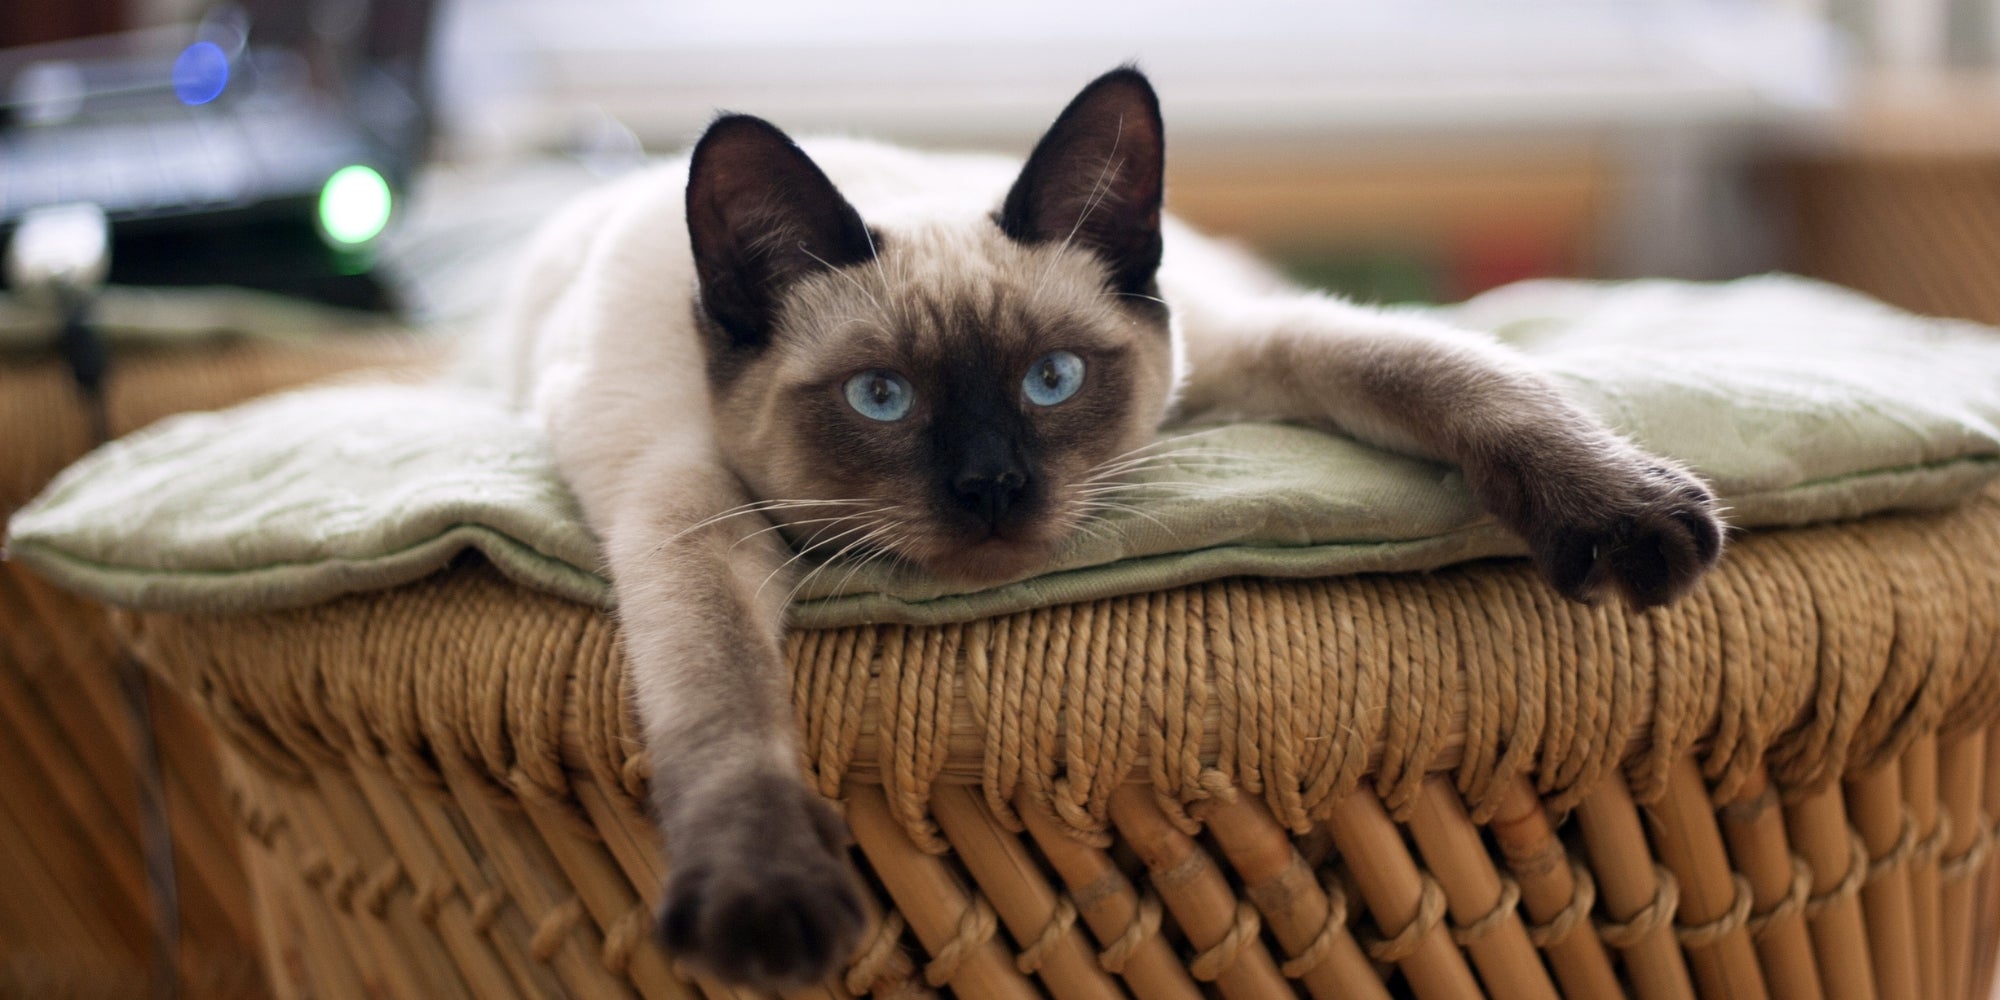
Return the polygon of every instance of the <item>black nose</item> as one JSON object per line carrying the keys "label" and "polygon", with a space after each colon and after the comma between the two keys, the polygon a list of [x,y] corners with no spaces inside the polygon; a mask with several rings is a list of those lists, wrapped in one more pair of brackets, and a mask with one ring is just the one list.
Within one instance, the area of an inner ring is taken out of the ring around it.
{"label": "black nose", "polygon": [[997,524],[1021,495],[1026,484],[1026,475],[1017,467],[1010,465],[1005,467],[992,467],[962,470],[952,481],[953,492],[965,509],[980,516],[987,524]]}

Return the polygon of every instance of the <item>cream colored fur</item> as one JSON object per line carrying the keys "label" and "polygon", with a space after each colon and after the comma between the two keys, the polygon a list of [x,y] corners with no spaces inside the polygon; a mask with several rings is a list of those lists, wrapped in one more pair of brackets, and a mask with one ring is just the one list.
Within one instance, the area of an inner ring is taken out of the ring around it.
{"label": "cream colored fur", "polygon": [[[684,159],[629,177],[579,202],[546,229],[506,299],[502,386],[545,425],[557,462],[601,540],[614,586],[637,706],[653,755],[656,800],[673,860],[690,956],[733,978],[766,985],[816,977],[853,948],[861,921],[834,820],[800,783],[788,677],[780,655],[793,552],[775,525],[799,511],[713,518],[742,504],[810,490],[810,454],[772,462],[758,422],[772,417],[768,398],[713,399],[697,317],[697,285],[683,205],[689,166]],[[1389,447],[1459,463],[1489,510],[1528,539],[1551,582],[1578,599],[1617,591],[1648,604],[1675,597],[1714,560],[1721,538],[1705,489],[1673,464],[1645,455],[1572,406],[1530,366],[1485,337],[1291,288],[1251,258],[1168,219],[1158,285],[1174,330],[1156,360],[1141,349],[1134,364],[1158,366],[1158,378],[1141,385],[1133,443],[1174,418],[1305,420]],[[992,219],[1021,167],[1018,159],[922,153],[856,141],[822,140],[801,145],[886,244],[880,266],[847,268],[801,284],[799,311],[835,318],[841,310],[897,309],[878,300],[994,286],[1072,310],[1099,309],[1108,328],[1138,323],[1100,300],[1102,272],[1073,246],[1018,245]],[[802,957],[731,942],[751,916],[794,915],[815,945]],[[786,351],[840,350],[838,324]],[[787,353],[768,362],[778,385]],[[1050,528],[1056,536],[1074,528],[1074,517]]]}

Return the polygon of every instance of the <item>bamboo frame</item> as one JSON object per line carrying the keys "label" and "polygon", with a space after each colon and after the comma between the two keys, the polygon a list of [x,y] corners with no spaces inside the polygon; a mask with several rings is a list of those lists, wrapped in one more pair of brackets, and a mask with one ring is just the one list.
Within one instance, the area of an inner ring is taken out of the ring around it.
{"label": "bamboo frame", "polygon": [[[857,719],[814,701],[813,780],[839,793],[877,907],[862,955],[838,978],[790,997],[909,996],[1113,998],[1412,996],[1877,998],[1976,995],[1989,984],[2000,900],[1990,860],[2000,693],[1975,684],[1985,660],[1944,673],[1881,642],[1867,615],[1905,626],[1990,599],[2000,568],[1972,556],[1949,566],[1922,606],[1856,607],[1808,642],[1858,674],[1728,675],[1744,658],[1714,621],[1757,612],[1723,604],[1753,582],[1727,565],[1706,606],[1639,617],[1509,597],[1542,618],[1541,651],[1620,650],[1509,683],[1548,684],[1551,708],[1540,754],[1503,754],[1506,726],[1466,727],[1471,707],[1390,728],[1338,689],[1289,716],[1350,726],[1363,764],[1314,772],[1269,752],[1279,738],[1249,690],[1221,699],[1215,679],[1311,669],[1377,697],[1472,698],[1450,644],[1479,641],[1478,618],[1450,601],[1537,592],[1516,566],[1446,570],[1431,581],[1233,582],[931,635],[920,629],[857,630],[800,639],[800,692],[842,690]],[[600,617],[466,566],[419,586],[256,619],[126,615],[121,627],[160,675],[191,694],[221,736],[271,965],[299,976],[273,983],[287,997],[331,983],[396,996],[622,995],[713,1000],[748,996],[672,964],[646,941],[647,912],[666,867],[645,816],[631,720],[621,702],[615,636]],[[1089,669],[1143,667],[1140,710],[1070,704],[1062,719],[1127,719],[1130,775],[1099,793],[1060,777],[1073,727],[1006,767],[984,761],[1007,691],[971,689],[1042,676],[1006,665],[1061,632],[1065,648],[1101,658]],[[2000,538],[2000,499],[1964,510],[1743,540],[1735,567],[1788,559],[1895,559],[1910,572]],[[887,662],[898,683],[940,691],[935,717],[952,727],[925,746],[877,722]],[[1889,723],[1815,732],[1814,706],[1847,697]],[[1581,713],[1595,663],[1613,664],[1628,694]],[[1765,693],[1732,709],[1739,752],[1711,738],[1731,690]],[[1328,616],[1353,637],[1347,644],[1306,641],[1298,615]],[[1440,646],[1434,656],[1362,659],[1419,635]],[[1227,626],[1173,619],[1181,607],[1229,610]],[[1474,783],[1456,769],[1506,759],[1524,763]],[[1711,684],[1675,688],[1690,662],[1725,672]],[[564,638],[525,658],[517,639],[538,629]],[[470,671],[418,669],[440,647]],[[1928,545],[1926,530],[1966,538],[1964,546]],[[502,636],[477,626],[496,614],[515,624]],[[1832,613],[1835,593],[1793,595]],[[1887,660],[1839,647],[1853,636]],[[1801,762],[1803,746],[1840,756]],[[1837,780],[1786,786],[1796,773]],[[503,692],[553,692],[553,704]]]}
{"label": "bamboo frame", "polygon": [[[131,728],[116,677],[122,656],[103,608],[53,589],[15,565],[0,565],[0,764],[0,798],[13,803],[0,823],[0,884],[14,890],[0,895],[0,995],[138,996],[148,989],[154,917],[140,862]],[[236,842],[239,826],[221,792],[213,734],[172,689],[153,684],[149,696],[174,840],[181,907],[178,988],[186,996],[250,999],[267,995],[257,940],[264,900],[252,904]],[[178,344],[171,348],[115,348],[107,395],[112,429],[121,434],[180,410],[215,408],[293,384],[363,367],[420,365],[432,350],[410,342],[358,336],[346,341],[280,344],[233,340]],[[86,417],[57,358],[18,353],[0,360],[0,523],[91,445]]]}

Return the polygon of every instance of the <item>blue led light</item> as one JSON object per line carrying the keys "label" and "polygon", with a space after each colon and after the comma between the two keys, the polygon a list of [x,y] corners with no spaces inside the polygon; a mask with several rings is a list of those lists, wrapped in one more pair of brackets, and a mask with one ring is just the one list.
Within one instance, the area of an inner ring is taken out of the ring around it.
{"label": "blue led light", "polygon": [[208,103],[219,97],[227,85],[229,74],[229,59],[221,48],[212,42],[198,41],[185,48],[176,59],[172,71],[172,82],[176,95],[184,104],[199,105]]}

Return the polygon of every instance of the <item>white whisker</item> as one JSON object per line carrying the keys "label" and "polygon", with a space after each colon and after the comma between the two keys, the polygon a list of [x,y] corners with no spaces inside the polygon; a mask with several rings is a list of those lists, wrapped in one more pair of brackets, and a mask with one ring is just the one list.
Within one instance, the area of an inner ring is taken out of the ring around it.
{"label": "white whisker", "polygon": [[729,508],[705,518],[671,535],[655,546],[650,555],[656,555],[674,542],[691,533],[734,518],[750,514],[760,514],[772,511],[824,505],[873,503],[879,501],[842,499],[830,500],[776,499],[754,501]]}
{"label": "white whisker", "polygon": [[1192,473],[1236,471],[1253,460],[1248,456],[1231,456],[1218,454],[1189,456],[1174,453],[1155,456],[1143,456],[1097,470],[1077,480],[1079,485],[1093,485],[1109,481],[1128,479],[1141,475],[1161,471]]}
{"label": "white whisker", "polygon": [[1087,483],[1096,482],[1137,473],[1164,469],[1195,471],[1236,469],[1250,460],[1247,456],[1201,455],[1186,455],[1172,453],[1156,456],[1143,456],[1095,471],[1079,481]]}
{"label": "white whisker", "polygon": [[846,522],[865,515],[839,515],[831,517],[795,519],[781,522],[776,522],[766,527],[747,533],[730,546],[731,551],[745,543],[764,534],[780,531],[789,528],[800,528],[805,525]]}
{"label": "white whisker", "polygon": [[1155,493],[1165,496],[1177,495],[1174,491],[1190,491],[1213,487],[1212,483],[1196,481],[1149,481],[1141,482],[1108,484],[1074,490],[1081,497],[1118,496],[1129,496],[1139,499]]}
{"label": "white whisker", "polygon": [[[835,267],[808,248],[801,242],[798,246],[802,252],[834,273],[838,274],[852,285],[871,301],[877,309],[886,315],[888,311],[874,293],[861,284],[855,276],[846,270]],[[870,242],[872,251],[872,236]]]}
{"label": "white whisker", "polygon": [[[770,573],[753,593],[753,603],[774,578],[816,549],[833,544],[838,540],[868,530],[875,521],[864,521],[863,523],[835,534],[823,542],[813,542],[806,545]],[[866,540],[869,534],[865,534],[859,539],[845,543],[835,553],[833,559],[847,551],[854,545]]]}
{"label": "white whisker", "polygon": [[1065,509],[1065,513],[1075,515],[1077,519],[1070,529],[1072,533],[1081,535],[1093,541],[1101,543],[1110,541],[1109,527],[1100,520],[1093,518],[1089,509],[1079,503],[1072,501],[1070,505]]}
{"label": "white whisker", "polygon": [[1114,169],[1122,162],[1118,158],[1119,147],[1122,142],[1123,114],[1118,119],[1113,143],[1104,165],[1095,181],[1083,207],[1069,232],[1050,259],[1037,281],[1038,286],[1046,285],[1062,255],[1072,244],[1076,235],[1089,216],[1108,194],[1109,190],[1108,182]]}
{"label": "white whisker", "polygon": [[[791,527],[799,527],[805,525],[835,523],[865,519],[875,520],[886,514],[892,514],[903,509],[901,504],[890,504],[869,510],[827,517],[794,519],[781,522],[774,521],[770,526],[746,534],[731,546],[732,550],[744,542],[761,535]],[[827,528],[815,529],[812,538],[816,538]]]}
{"label": "white whisker", "polygon": [[1113,462],[1154,449],[1176,447],[1192,439],[1205,437],[1226,431],[1229,427],[1215,427],[1204,430],[1181,434],[1170,437],[1158,437],[1106,459],[1105,463]]}
{"label": "white whisker", "polygon": [[1136,506],[1098,499],[1090,501],[1101,510],[1123,513],[1145,519],[1163,530],[1178,543],[1180,539],[1179,533],[1151,513]]}
{"label": "white whisker", "polygon": [[893,554],[893,544],[906,538],[907,534],[899,534],[887,542],[876,546],[875,551],[855,563],[841,581],[832,588],[831,593],[838,594],[844,591],[848,584],[863,567]]}
{"label": "white whisker", "polygon": [[[855,549],[880,539],[897,526],[879,522],[871,522],[874,526],[865,534],[842,545],[839,549],[799,580],[786,596],[785,602],[788,606],[813,578],[830,567],[838,565],[840,560]],[[878,548],[877,552],[886,551]]]}

